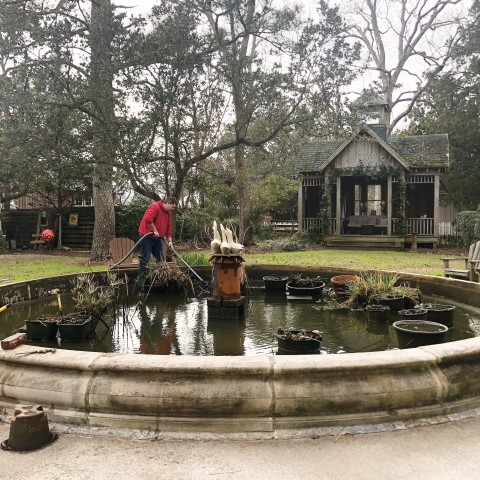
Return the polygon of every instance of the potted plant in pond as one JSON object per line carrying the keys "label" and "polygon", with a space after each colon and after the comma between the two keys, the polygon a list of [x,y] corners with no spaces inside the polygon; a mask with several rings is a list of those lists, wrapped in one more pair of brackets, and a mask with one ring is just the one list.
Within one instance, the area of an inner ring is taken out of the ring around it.
{"label": "potted plant in pond", "polygon": [[287,283],[290,277],[286,276],[268,275],[263,277],[264,284],[265,288],[265,291],[285,291]]}
{"label": "potted plant in pond", "polygon": [[304,329],[292,329],[294,328],[285,329],[279,328],[275,334],[278,344],[278,353],[282,354],[298,354],[319,353],[320,345],[322,338],[321,332],[317,330],[308,331]]}
{"label": "potted plant in pond", "polygon": [[286,283],[287,292],[291,295],[308,296],[321,296],[325,283],[320,277],[310,278],[306,277],[302,277],[302,274],[292,276],[292,279]]}
{"label": "potted plant in pond", "polygon": [[68,315],[62,315],[58,322],[58,326],[60,337],[62,341],[81,341],[90,336],[94,331],[99,322],[106,313],[108,308],[114,302],[116,290],[123,282],[119,280],[115,274],[109,272],[106,275],[103,283],[95,278],[92,274],[84,275],[79,275],[74,281],[74,287],[71,294],[75,304],[74,312]]}
{"label": "potted plant in pond", "polygon": [[44,342],[53,341],[56,339],[57,331],[57,326],[58,318],[56,317],[42,316],[42,317],[31,319],[26,320],[26,325],[27,341],[39,341]]}
{"label": "potted plant in pond", "polygon": [[[397,285],[399,277],[397,274],[389,272],[363,272],[356,275],[356,280],[347,284],[348,293],[340,297],[336,295],[334,299],[338,302],[338,308],[363,309],[370,305],[374,304],[388,306],[390,310],[395,312],[404,308],[404,299],[408,298],[410,303],[417,304],[420,298],[420,291],[416,288],[411,287],[404,285]],[[389,299],[399,299],[397,305],[390,303]]]}

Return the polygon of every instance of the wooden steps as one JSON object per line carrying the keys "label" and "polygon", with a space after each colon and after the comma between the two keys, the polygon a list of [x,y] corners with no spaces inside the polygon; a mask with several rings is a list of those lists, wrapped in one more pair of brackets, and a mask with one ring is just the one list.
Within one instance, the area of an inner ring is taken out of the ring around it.
{"label": "wooden steps", "polygon": [[329,236],[325,237],[326,245],[327,247],[349,249],[347,248],[356,249],[383,249],[402,250],[404,247],[404,242],[403,237],[398,237],[383,235],[342,235],[340,236]]}

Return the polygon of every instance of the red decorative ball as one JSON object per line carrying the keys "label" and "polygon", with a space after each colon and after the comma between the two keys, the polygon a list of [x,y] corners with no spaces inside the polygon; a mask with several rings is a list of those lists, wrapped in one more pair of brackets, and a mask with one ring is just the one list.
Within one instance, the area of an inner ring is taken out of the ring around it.
{"label": "red decorative ball", "polygon": [[54,239],[55,238],[55,234],[52,230],[48,229],[45,229],[41,234],[41,238],[46,244],[50,244]]}

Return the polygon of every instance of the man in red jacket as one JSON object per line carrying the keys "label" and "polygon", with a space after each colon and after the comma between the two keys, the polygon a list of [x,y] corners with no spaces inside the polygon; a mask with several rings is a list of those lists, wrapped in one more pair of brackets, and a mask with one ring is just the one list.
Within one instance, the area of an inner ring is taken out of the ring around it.
{"label": "man in red jacket", "polygon": [[173,248],[172,237],[172,212],[176,207],[177,203],[175,197],[169,197],[162,201],[158,201],[150,205],[145,212],[139,226],[139,235],[141,237],[150,232],[154,233],[144,238],[140,243],[139,271],[138,280],[138,285],[143,287],[146,275],[146,267],[152,254],[159,263],[163,257],[163,251],[162,238],[166,239],[170,248]]}

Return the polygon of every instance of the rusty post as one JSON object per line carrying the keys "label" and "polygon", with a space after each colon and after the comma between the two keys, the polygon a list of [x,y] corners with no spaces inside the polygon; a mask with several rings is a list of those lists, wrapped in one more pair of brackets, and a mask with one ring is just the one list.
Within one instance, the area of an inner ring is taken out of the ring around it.
{"label": "rusty post", "polygon": [[417,251],[417,234],[416,232],[412,232],[411,237],[411,251]]}

